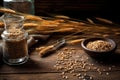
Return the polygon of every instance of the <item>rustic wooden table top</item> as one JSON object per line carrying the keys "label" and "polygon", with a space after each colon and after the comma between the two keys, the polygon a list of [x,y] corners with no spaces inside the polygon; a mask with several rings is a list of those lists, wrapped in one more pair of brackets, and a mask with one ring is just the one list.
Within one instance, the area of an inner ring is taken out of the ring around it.
{"label": "rustic wooden table top", "polygon": [[[71,80],[120,80],[120,43],[120,26],[116,27],[117,26],[94,26],[92,27],[86,27],[89,29],[85,31],[84,30],[83,34],[80,34],[76,35],[81,37],[79,38],[96,37],[107,37],[112,39],[118,44],[117,49],[113,55],[101,60],[97,60],[90,57],[84,52],[79,43],[72,45],[67,45],[58,50],[51,55],[47,56],[48,57],[41,58],[35,50],[33,50],[29,52],[30,58],[27,63],[17,66],[9,66],[3,63],[1,59],[0,70],[0,80],[66,80],[64,79]],[[78,68],[78,70],[72,72],[66,71],[58,70],[54,67],[56,64],[57,59],[58,61],[58,54],[62,53],[66,53],[66,51],[71,52],[74,54],[76,54],[72,56],[78,55],[78,56],[81,61],[80,63],[84,62],[86,63],[85,67],[89,69],[86,69],[85,71],[84,66],[81,70],[81,68]],[[49,43],[54,38],[52,38],[47,42]],[[41,46],[40,42],[38,45],[40,44]],[[85,26],[84,28],[86,28]],[[95,69],[92,69],[93,68]]]}

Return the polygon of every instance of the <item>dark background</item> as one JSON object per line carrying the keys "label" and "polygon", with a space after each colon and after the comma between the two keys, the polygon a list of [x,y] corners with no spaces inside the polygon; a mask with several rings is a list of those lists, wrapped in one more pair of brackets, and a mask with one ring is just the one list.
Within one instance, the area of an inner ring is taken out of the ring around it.
{"label": "dark background", "polygon": [[[119,13],[120,15],[119,9],[120,5],[118,1],[116,0],[117,1],[113,0],[35,0],[35,15],[37,15],[42,16],[40,15],[46,16],[50,16],[47,14],[60,14],[72,17],[73,18],[84,19],[86,18],[97,17],[95,16],[99,17],[106,18],[110,20],[112,20],[118,23],[120,22],[120,17]],[[0,0],[0,4],[2,7],[3,3],[2,5],[2,0]]]}

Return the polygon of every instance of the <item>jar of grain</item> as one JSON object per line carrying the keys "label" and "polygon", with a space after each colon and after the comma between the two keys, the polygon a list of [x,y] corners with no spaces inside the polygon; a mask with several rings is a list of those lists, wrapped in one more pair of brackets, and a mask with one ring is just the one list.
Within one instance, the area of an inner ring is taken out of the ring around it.
{"label": "jar of grain", "polygon": [[34,16],[34,0],[3,0],[3,3],[4,7],[12,9],[23,13],[33,14]]}
{"label": "jar of grain", "polygon": [[4,14],[2,17],[3,17],[3,20],[5,25],[5,29],[1,35],[1,36],[3,40],[3,61],[8,64],[11,65],[17,65],[22,64],[26,62],[27,62],[28,58],[29,58],[28,55],[28,50],[27,41],[28,33],[26,32],[25,31],[23,28],[24,17],[19,15],[8,14]]}

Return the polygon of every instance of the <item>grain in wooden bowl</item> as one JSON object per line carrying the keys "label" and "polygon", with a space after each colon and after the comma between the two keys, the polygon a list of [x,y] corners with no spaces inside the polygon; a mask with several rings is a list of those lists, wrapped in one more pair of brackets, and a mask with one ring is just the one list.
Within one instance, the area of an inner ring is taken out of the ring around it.
{"label": "grain in wooden bowl", "polygon": [[115,49],[116,51],[117,45],[114,40],[113,40],[109,38],[88,38],[86,39],[85,40],[81,42],[81,45],[83,49],[86,53],[92,57],[99,57],[108,56],[113,53],[114,53]]}

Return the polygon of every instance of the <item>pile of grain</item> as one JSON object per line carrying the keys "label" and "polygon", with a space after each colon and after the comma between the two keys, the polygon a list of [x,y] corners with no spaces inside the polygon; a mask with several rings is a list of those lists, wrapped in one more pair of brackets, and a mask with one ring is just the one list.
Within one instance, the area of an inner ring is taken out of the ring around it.
{"label": "pile of grain", "polygon": [[111,46],[110,42],[105,41],[101,40],[95,40],[97,41],[92,41],[87,44],[86,47],[89,49],[97,51],[107,51],[111,49],[112,45]]}
{"label": "pile of grain", "polygon": [[64,50],[59,52],[58,53],[56,63],[54,66],[56,70],[61,72],[61,74],[62,78],[67,79],[69,79],[68,75],[66,74],[69,73],[75,77],[79,78],[77,79],[87,80],[85,79],[89,80],[93,80],[94,77],[87,72],[90,71],[94,71],[98,72],[98,74],[102,75],[104,71],[106,76],[107,75],[108,77],[109,73],[106,71],[112,70],[112,67],[108,67],[108,69],[104,69],[94,65],[94,64],[89,62],[90,60],[90,58],[84,55],[79,55],[82,53],[76,53],[76,49],[74,48],[72,48],[68,49],[70,48],[64,48]]}

